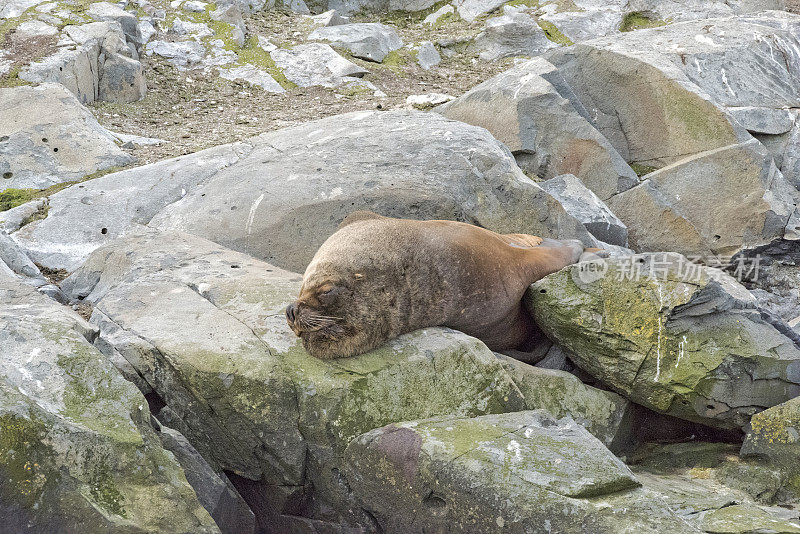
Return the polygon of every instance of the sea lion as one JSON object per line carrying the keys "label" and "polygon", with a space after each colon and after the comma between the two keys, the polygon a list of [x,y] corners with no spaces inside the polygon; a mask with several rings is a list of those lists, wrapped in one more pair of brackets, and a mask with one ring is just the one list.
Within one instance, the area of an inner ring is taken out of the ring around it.
{"label": "sea lion", "polygon": [[321,359],[330,359],[357,355],[378,347],[394,337],[424,327],[447,326],[482,340],[491,349],[497,351],[519,347],[530,337],[535,327],[521,300],[530,284],[579,260],[585,248],[579,241],[560,241],[523,234],[502,235],[470,224],[443,220],[419,221],[384,217],[370,212],[357,212],[348,216],[333,235],[323,243],[306,269],[298,300],[286,308],[287,322],[311,355]]}

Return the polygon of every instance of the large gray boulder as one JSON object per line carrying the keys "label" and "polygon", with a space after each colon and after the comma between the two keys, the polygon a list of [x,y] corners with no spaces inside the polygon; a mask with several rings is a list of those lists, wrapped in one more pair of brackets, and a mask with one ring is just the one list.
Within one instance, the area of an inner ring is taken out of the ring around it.
{"label": "large gray boulder", "polygon": [[298,86],[303,87],[317,86],[334,87],[344,83],[356,81],[369,71],[346,59],[339,54],[329,45],[321,43],[306,43],[288,49],[276,48],[270,52],[271,57],[287,79]]}
{"label": "large gray boulder", "polygon": [[640,255],[578,264],[544,278],[531,286],[526,301],[538,324],[548,336],[569,351],[576,364],[630,400],[659,412],[721,428],[744,427],[753,414],[800,394],[800,349],[786,324],[762,313],[754,297],[730,276],[718,270],[693,264],[677,253]]}
{"label": "large gray boulder", "polygon": [[0,89],[0,113],[4,118],[0,125],[0,191],[10,188],[34,188],[43,189],[55,184],[79,179],[95,172],[116,166],[123,166],[132,162],[133,158],[116,146],[112,134],[99,125],[91,113],[62,85],[46,83],[36,87],[24,86]]}
{"label": "large gray boulder", "polygon": [[547,179],[563,174],[574,174],[591,190],[604,200],[637,184],[637,176],[607,139],[592,125],[584,110],[559,72],[552,64],[540,57],[510,69],[471,89],[455,100],[436,109],[447,117],[485,128],[511,149],[521,167],[529,173]]}
{"label": "large gray boulder", "polygon": [[[37,83],[50,82],[60,83],[66,87],[83,103],[91,103],[98,100],[121,103],[136,102],[145,96],[147,88],[142,65],[138,60],[137,43],[126,33],[125,28],[119,21],[110,18],[103,22],[97,22],[76,26],[65,26],[57,52],[30,64],[20,74],[21,79]],[[122,11],[117,6],[112,6],[114,10]],[[96,6],[106,3],[100,2],[91,5]]]}
{"label": "large gray boulder", "polygon": [[796,215],[800,201],[800,193],[787,182],[775,166],[771,155],[756,139],[748,142],[697,154],[648,174],[640,185],[612,197],[608,202],[610,209],[628,226],[630,246],[640,252],[669,250],[692,256],[732,256],[744,249],[756,247],[793,235],[798,231]]}
{"label": "large gray boulder", "polygon": [[345,48],[354,56],[360,58],[381,63],[389,53],[402,47],[403,42],[392,27],[379,23],[354,23],[317,28],[308,37],[312,40],[323,40],[329,42],[332,46]]}
{"label": "large gray boulder", "polygon": [[477,35],[469,47],[468,52],[478,55],[482,60],[491,61],[507,57],[520,56],[536,56],[547,50],[557,46],[554,42],[550,41],[532,16],[509,8],[504,15],[487,20],[486,25],[482,32]]}
{"label": "large gray boulder", "polygon": [[166,423],[180,431],[212,466],[259,483],[268,499],[263,505],[275,515],[296,510],[301,502],[309,503],[304,515],[321,519],[339,519],[353,525],[370,524],[352,504],[350,490],[341,480],[341,453],[351,440],[365,431],[397,421],[454,413],[469,416],[523,409],[524,397],[499,360],[481,342],[449,329],[427,329],[396,339],[380,349],[356,358],[323,361],[310,357],[286,324],[283,309],[296,298],[302,277],[193,236],[150,232],[128,237],[95,252],[82,267],[62,284],[67,294],[95,304],[92,320],[100,329],[97,345],[107,354],[122,356],[162,400],[174,416]]}
{"label": "large gray boulder", "polygon": [[643,490],[629,469],[586,431],[569,418],[557,420],[539,410],[469,418],[444,417],[398,423],[373,430],[355,439],[345,451],[345,474],[362,507],[371,513],[382,532],[393,533],[439,531],[454,532],[640,532],[697,532],[665,506],[657,494]]}
{"label": "large gray boulder", "polygon": [[146,400],[91,343],[98,331],[74,312],[13,279],[0,276],[0,344],[3,353],[0,364],[0,510],[5,531],[19,533],[60,532],[220,532],[200,503],[173,456],[163,450],[149,420],[150,416]]}
{"label": "large gray boulder", "polygon": [[520,171],[508,150],[485,130],[446,119],[437,114],[409,111],[385,112],[358,112],[332,117],[265,134],[243,143],[228,145],[138,168],[112,174],[51,195],[48,218],[27,224],[12,235],[35,261],[46,266],[74,270],[94,249],[142,224],[192,233],[296,272],[302,272],[319,246],[330,236],[348,213],[366,208],[385,215],[410,218],[462,220],[503,233],[527,233],[557,238],[579,238],[589,247],[595,240],[559,203]]}

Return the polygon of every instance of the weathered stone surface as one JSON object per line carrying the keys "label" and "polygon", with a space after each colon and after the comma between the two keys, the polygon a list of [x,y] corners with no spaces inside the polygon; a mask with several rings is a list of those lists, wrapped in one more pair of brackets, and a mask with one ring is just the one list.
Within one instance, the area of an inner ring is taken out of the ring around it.
{"label": "weathered stone surface", "polygon": [[356,80],[368,72],[367,70],[354,64],[340,55],[327,44],[317,43],[307,43],[288,49],[276,48],[270,52],[271,57],[289,81],[301,87],[307,87],[318,85],[329,87],[334,87],[343,83]]}
{"label": "weathered stone surface", "polygon": [[575,176],[570,174],[565,174],[550,179],[540,184],[542,188],[559,201],[564,208],[584,225],[589,232],[602,242],[624,247],[628,247],[628,230],[625,224],[617,218],[605,204]]}
{"label": "weathered stone surface", "polygon": [[254,514],[224,474],[217,473],[203,458],[185,437],[175,430],[159,425],[158,436],[164,448],[172,452],[183,469],[187,480],[196,492],[198,500],[214,519],[222,534],[256,534],[256,526]]}
{"label": "weathered stone surface", "polygon": [[96,336],[96,330],[68,308],[11,279],[0,276],[0,341],[3,357],[0,361],[0,510],[5,530],[18,533],[108,531],[145,532],[220,532],[199,502],[173,457],[163,450],[151,426],[145,398],[88,342]]}
{"label": "weathered stone surface", "polygon": [[98,91],[98,78],[97,74],[100,70],[99,59],[100,48],[98,42],[94,40],[76,47],[62,47],[55,53],[41,60],[32,63],[21,71],[19,75],[22,80],[37,83],[59,83],[68,89],[83,103],[91,103],[97,99]]}
{"label": "weathered stone surface", "polygon": [[789,472],[796,479],[792,482],[797,485],[800,469],[796,462],[800,452],[800,396],[781,404],[770,408],[753,416],[751,420],[741,452],[745,456],[754,456],[768,460],[776,466]]}
{"label": "weathered stone surface", "polygon": [[[797,83],[800,78],[800,48],[795,34],[800,17],[783,12],[769,12],[745,17],[692,21],[588,41],[571,48],[549,52],[547,58],[558,66],[586,108],[598,128],[627,160],[658,168],[675,162],[689,155],[746,141],[748,137],[737,123],[731,124],[724,107],[795,108],[800,100]],[[778,54],[786,60],[776,61],[773,54]]]}
{"label": "weathered stone surface", "polygon": [[441,55],[431,41],[425,41],[412,48],[416,54],[416,58],[417,62],[423,69],[427,70],[434,66],[438,65],[441,61]]}
{"label": "weathered stone surface", "polygon": [[732,278],[720,271],[692,264],[678,254],[643,254],[629,258],[611,259],[592,264],[585,263],[567,268],[534,284],[526,296],[526,301],[538,324],[549,337],[571,352],[576,364],[630,400],[659,412],[721,428],[744,427],[753,414],[800,394],[800,348],[785,333],[787,326],[762,315],[754,297]]}
{"label": "weathered stone surface", "polygon": [[612,197],[608,202],[610,209],[628,226],[630,246],[639,251],[669,250],[692,256],[733,255],[744,249],[767,244],[797,231],[794,217],[800,203],[800,196],[776,168],[771,156],[757,140],[697,154],[648,174],[642,184]]}
{"label": "weathered stone surface", "polygon": [[563,174],[574,174],[584,182],[588,188],[604,200],[616,193],[628,189],[637,183],[636,175],[610,143],[598,132],[585,115],[585,111],[555,67],[544,59],[536,58],[511,69],[475,87],[454,101],[438,109],[447,117],[486,128],[511,149],[521,167],[529,173],[547,179]]}
{"label": "weathered stone surface", "polygon": [[94,2],[90,4],[87,10],[87,14],[97,21],[114,21],[120,24],[128,40],[137,44],[142,44],[142,39],[135,14],[126,11],[114,4],[102,1],[100,2]]}
{"label": "weathered stone surface", "polygon": [[[797,532],[799,513],[793,509],[759,505],[752,496],[736,487],[737,482],[730,477],[729,471],[743,467],[752,467],[741,481],[757,493],[761,482],[757,479],[769,470],[737,455],[736,444],[690,442],[660,445],[649,445],[633,455],[631,467],[637,478],[645,487],[662,495],[669,507],[700,531],[726,533],[776,532]],[[759,498],[763,500],[766,494],[761,493]]]}
{"label": "weathered stone surface", "polygon": [[108,55],[103,63],[99,79],[98,94],[99,100],[110,102],[127,103],[138,101],[145,96],[147,88],[142,66],[139,61],[126,57],[120,54]]}
{"label": "weathered stone surface", "polygon": [[233,163],[253,148],[248,144],[234,143],[100,177],[78,187],[70,187],[49,197],[47,218],[16,229],[18,223],[42,205],[38,202],[32,202],[1,214],[8,231],[16,231],[14,238],[28,255],[39,264],[53,268],[76,269],[94,249],[127,233],[138,226],[147,224],[156,213],[167,205],[179,199],[200,182]]}
{"label": "weathered stone surface", "polygon": [[317,28],[308,37],[312,40],[323,40],[328,42],[333,46],[345,48],[355,57],[377,62],[382,62],[387,54],[402,47],[403,42],[392,27],[379,23],[354,23]]}
{"label": "weathered stone surface", "polygon": [[42,279],[42,275],[40,271],[36,266],[10,237],[0,230],[0,258],[9,269],[15,273],[25,277],[31,278]]}
{"label": "weathered stone surface", "polygon": [[145,47],[145,53],[148,55],[156,54],[165,58],[172,64],[178,68],[183,69],[195,66],[201,62],[205,54],[205,49],[201,43],[193,41],[170,42],[157,40],[149,42]]}
{"label": "weathered stone surface", "polygon": [[616,393],[600,390],[584,384],[572,374],[562,371],[535,367],[506,356],[498,355],[504,366],[524,396],[526,410],[543,410],[555,418],[560,419],[568,416],[587,430],[607,447],[614,451],[621,450],[630,444],[632,434],[631,403]]}
{"label": "weathered stone surface", "polygon": [[472,22],[481,15],[493,11],[506,3],[504,0],[454,0],[453,3],[459,16],[467,22]]}
{"label": "weathered stone surface", "polygon": [[277,93],[282,93],[286,91],[283,88],[269,73],[251,65],[245,65],[219,70],[221,78],[232,80],[242,80],[253,85],[256,85],[268,92]]}
{"label": "weathered stone surface", "polygon": [[63,285],[72,298],[81,297],[95,305],[92,321],[100,327],[98,346],[107,351],[113,346],[139,373],[177,416],[171,422],[211,464],[252,480],[262,480],[268,499],[264,504],[276,514],[296,509],[300,502],[307,502],[302,515],[324,519],[340,518],[354,524],[369,524],[350,503],[349,489],[340,479],[340,455],[351,440],[367,430],[396,421],[453,413],[468,416],[523,409],[523,396],[492,352],[475,339],[447,329],[426,329],[397,339],[382,348],[356,358],[322,361],[308,356],[285,322],[284,307],[296,298],[301,277],[195,237],[176,234],[162,235],[154,231],[128,237],[95,252]]}
{"label": "weathered stone surface", "polygon": [[117,147],[111,134],[99,125],[90,112],[65,88],[56,84],[43,84],[37,87],[24,86],[0,89],[0,113],[4,118],[0,123],[0,191],[10,188],[46,188],[54,184],[81,178],[96,171],[130,163],[134,160]]}
{"label": "weathered stone surface", "polygon": [[536,56],[549,49],[558,46],[548,39],[544,32],[530,15],[518,12],[508,8],[503,16],[492,18],[487,21],[484,30],[478,34],[468,50],[470,53],[477,54],[482,60],[491,61],[507,57],[520,56]]}
{"label": "weathered stone surface", "polygon": [[384,533],[429,531],[468,532],[530,532],[533,527],[560,532],[655,532],[696,532],[661,503],[656,495],[637,488],[639,484],[628,468],[584,429],[568,418],[557,420],[539,410],[470,418],[444,417],[393,424],[369,432],[355,439],[345,451],[345,475],[363,507],[369,511]]}
{"label": "weathered stone surface", "polygon": [[255,149],[245,158],[189,191],[186,196],[152,219],[150,226],[192,233],[296,272],[302,272],[316,250],[349,212],[367,208],[384,215],[423,219],[447,219],[471,222],[502,233],[522,232],[550,237],[582,239],[592,245],[592,238],[578,221],[566,213],[559,203],[519,171],[507,149],[485,130],[446,119],[436,114],[408,111],[349,113],[262,135],[253,141]]}

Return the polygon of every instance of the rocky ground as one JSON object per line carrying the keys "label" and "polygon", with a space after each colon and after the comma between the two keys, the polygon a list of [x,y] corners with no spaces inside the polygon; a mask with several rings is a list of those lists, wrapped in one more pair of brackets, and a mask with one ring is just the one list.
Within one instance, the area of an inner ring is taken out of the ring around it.
{"label": "rocky ground", "polygon": [[[123,2],[0,0],[0,517],[7,532],[407,533],[412,532],[800,533],[800,74],[800,4],[794,0],[453,0],[215,0],[135,0]],[[577,264],[534,283],[523,300],[544,335],[533,354],[495,354],[479,341],[445,327],[414,331],[362,356],[330,361],[312,359],[285,323],[283,309],[296,298],[305,265],[345,216],[359,208],[405,218],[460,220],[498,231],[577,240],[610,251],[609,259]]]}

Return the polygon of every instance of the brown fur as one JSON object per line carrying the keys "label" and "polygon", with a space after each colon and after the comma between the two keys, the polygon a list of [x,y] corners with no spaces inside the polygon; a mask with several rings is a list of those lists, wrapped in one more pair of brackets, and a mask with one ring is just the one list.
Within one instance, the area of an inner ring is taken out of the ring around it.
{"label": "brown fur", "polygon": [[447,326],[481,339],[494,351],[522,346],[535,327],[520,300],[531,283],[578,260],[584,249],[578,241],[558,241],[521,234],[501,235],[469,224],[450,221],[421,221],[387,218],[368,212],[357,212],[345,218],[338,231],[321,246],[306,271],[298,300],[287,309],[287,320],[310,354],[323,359],[353,356],[375,348],[404,333],[429,326]]}

